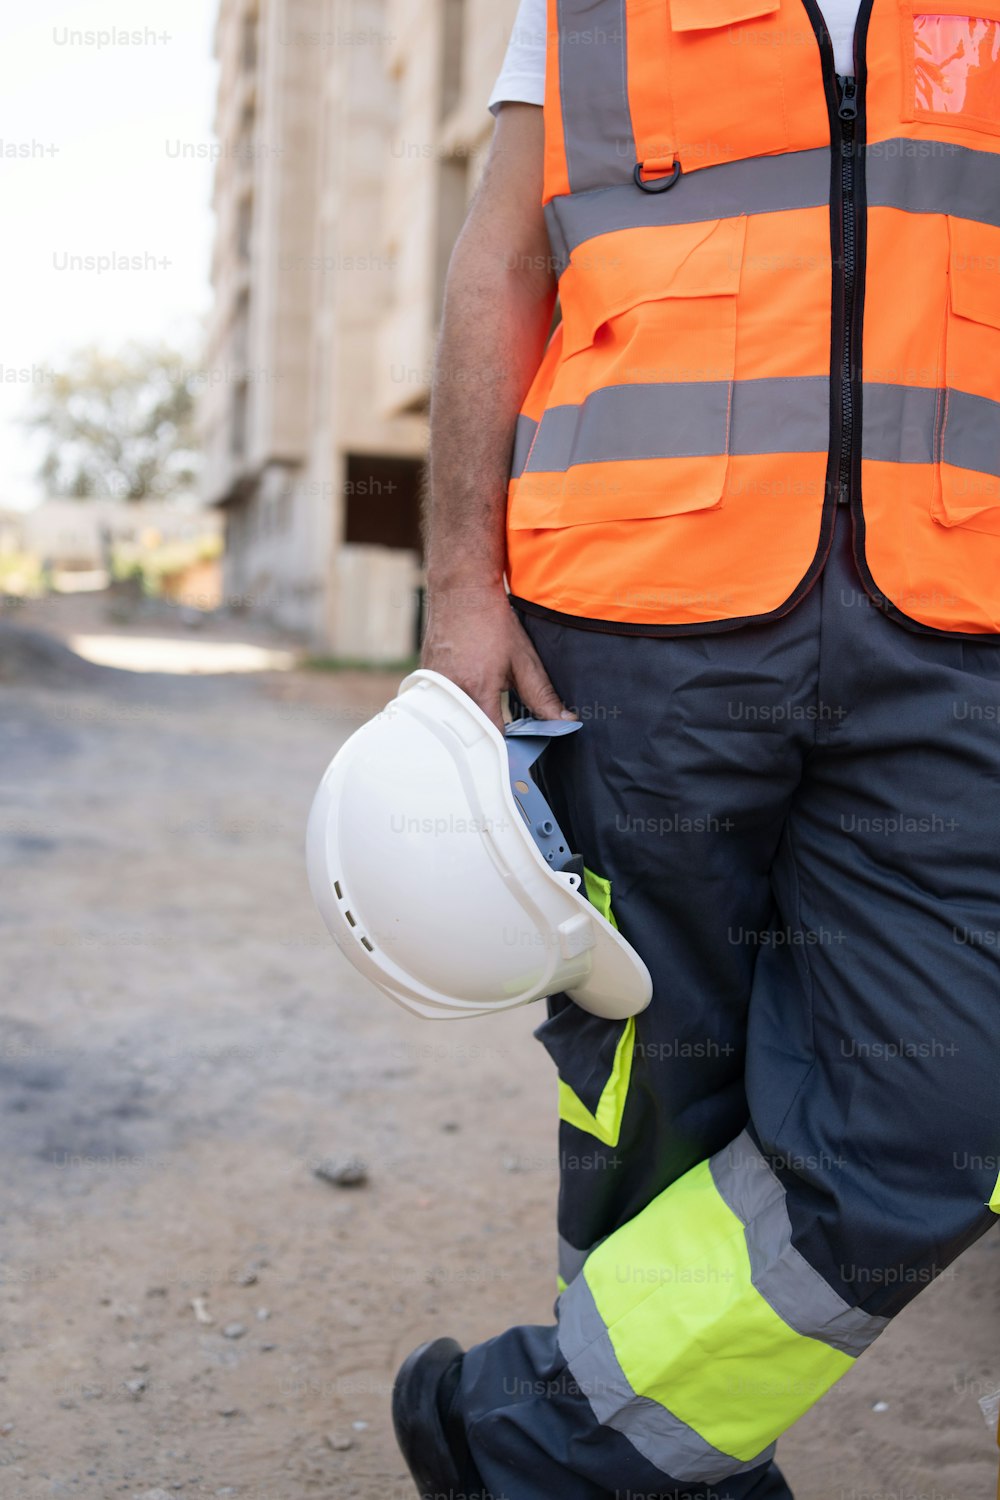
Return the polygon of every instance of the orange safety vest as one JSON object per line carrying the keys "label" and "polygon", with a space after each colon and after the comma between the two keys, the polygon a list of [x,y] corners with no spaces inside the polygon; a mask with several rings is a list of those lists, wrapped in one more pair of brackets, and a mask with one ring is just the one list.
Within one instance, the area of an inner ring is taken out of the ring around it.
{"label": "orange safety vest", "polygon": [[877,604],[909,626],[961,635],[1000,632],[1000,0],[863,0],[856,32],[856,80],[838,80],[828,36],[815,0],[549,0],[543,203],[559,281],[560,318],[521,409],[512,456],[508,502],[508,580],[515,603],[593,629],[649,634],[726,629],[788,612],[816,580],[829,549],[837,503],[850,504],[860,576]]}

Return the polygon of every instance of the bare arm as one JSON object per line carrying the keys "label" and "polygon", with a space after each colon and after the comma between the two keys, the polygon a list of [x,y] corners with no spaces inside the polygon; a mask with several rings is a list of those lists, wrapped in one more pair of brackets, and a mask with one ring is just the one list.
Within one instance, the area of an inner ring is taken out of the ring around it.
{"label": "bare arm", "polygon": [[518,411],[542,355],[554,308],[555,281],[541,203],[543,136],[541,107],[514,103],[501,106],[483,177],[450,261],[432,393],[429,493],[425,514],[429,613],[422,660],[461,686],[499,726],[501,693],[511,686],[534,713],[544,718],[573,717],[561,704],[527,636],[510,607],[504,589],[506,491],[510,453]]}

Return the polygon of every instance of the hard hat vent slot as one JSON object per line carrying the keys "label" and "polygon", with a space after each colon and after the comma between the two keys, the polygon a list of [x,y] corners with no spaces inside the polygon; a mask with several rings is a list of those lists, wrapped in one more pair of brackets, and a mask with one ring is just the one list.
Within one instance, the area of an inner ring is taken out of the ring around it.
{"label": "hard hat vent slot", "polygon": [[342,900],[343,896],[339,880],[334,880],[334,889],[338,900]]}
{"label": "hard hat vent slot", "polygon": [[375,951],[373,945],[367,937],[362,936],[360,939],[361,944],[367,951],[371,952]]}
{"label": "hard hat vent slot", "polygon": [[352,928],[356,927],[357,923],[355,918],[350,910],[345,909],[345,916]]}

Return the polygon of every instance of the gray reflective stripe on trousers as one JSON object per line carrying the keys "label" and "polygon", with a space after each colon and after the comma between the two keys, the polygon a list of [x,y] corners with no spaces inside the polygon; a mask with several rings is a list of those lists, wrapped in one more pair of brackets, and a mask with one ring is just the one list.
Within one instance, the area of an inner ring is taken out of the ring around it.
{"label": "gray reflective stripe on trousers", "polygon": [[819,1274],[794,1247],[784,1187],[746,1132],[710,1160],[709,1167],[719,1195],[744,1226],[753,1286],[783,1322],[799,1334],[819,1341],[857,1359],[886,1327],[889,1321],[850,1306]]}
{"label": "gray reflective stripe on trousers", "polygon": [[623,1435],[653,1465],[670,1478],[682,1481],[716,1482],[767,1464],[776,1452],[774,1443],[751,1461],[742,1461],[719,1450],[657,1401],[636,1394],[620,1366],[610,1338],[584,1276],[579,1276],[559,1299],[558,1344],[572,1376],[585,1395],[598,1421]]}
{"label": "gray reflective stripe on trousers", "polygon": [[[620,385],[600,388],[579,405],[560,405],[546,410],[540,424],[522,416],[518,418],[511,477],[522,474],[530,450],[529,472],[564,472],[574,464],[730,453],[736,455],[826,452],[829,443],[829,383],[826,376],[759,380]],[[1000,477],[1000,403],[961,391],[866,382],[863,390],[862,455],[867,460],[927,464],[942,460],[954,466]]]}
{"label": "gray reflective stripe on trousers", "polygon": [[558,1267],[559,1275],[567,1285],[574,1281],[581,1271],[591,1251],[578,1249],[560,1236],[558,1242]]}
{"label": "gray reflective stripe on trousers", "polygon": [[868,145],[865,152],[868,207],[891,207],[914,213],[946,214],[1000,227],[1000,155],[942,142],[892,139]]}
{"label": "gray reflective stripe on trousers", "polygon": [[573,193],[604,186],[617,180],[632,180],[636,157],[628,94],[625,0],[558,0],[560,94],[568,179]]}
{"label": "gray reflective stripe on trousers", "polygon": [[831,165],[828,147],[765,157],[757,157],[690,170],[670,191],[650,194],[639,189],[633,183],[623,186],[605,186],[593,192],[558,196],[546,205],[545,212],[553,253],[560,275],[571,251],[590,238],[613,231],[827,206],[829,202]]}

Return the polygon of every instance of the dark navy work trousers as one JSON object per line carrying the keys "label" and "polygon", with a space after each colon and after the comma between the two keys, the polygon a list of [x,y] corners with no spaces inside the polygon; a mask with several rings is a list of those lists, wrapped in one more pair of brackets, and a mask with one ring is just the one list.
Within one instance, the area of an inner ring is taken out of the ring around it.
{"label": "dark navy work trousers", "polygon": [[[830,1340],[853,1356],[921,1289],[991,1225],[1000,1151],[1000,649],[993,640],[954,640],[911,631],[885,617],[866,597],[852,562],[850,515],[839,512],[831,556],[815,587],[787,617],[725,633],[658,639],[586,631],[527,614],[522,617],[558,692],[585,725],[545,754],[545,787],[563,827],[589,868],[610,882],[612,912],[654,976],[654,1001],[635,1023],[628,1089],[613,1145],[562,1119],[559,1230],[564,1290],[555,1326],[516,1326],[468,1352],[457,1400],[485,1492],[501,1500],[789,1499],[763,1439],[759,1463],[733,1456],[716,1434],[755,1428],[772,1440],[778,1411],[768,1350],[680,1337],[684,1311],[661,1325],[651,1298],[647,1345],[630,1353],[600,1330],[601,1302],[618,1297],[608,1270],[621,1231],[708,1158],[719,1190],[744,1219],[754,1283],[795,1337]],[[602,1021],[556,996],[538,1033],[564,1082],[595,1117],[621,1059],[622,1023]],[[674,1372],[653,1399],[626,1366],[631,1358],[649,1379],[659,1360]],[[768,1189],[758,1211],[738,1178],[751,1160]],[[594,1247],[607,1290],[592,1299],[583,1282]],[[731,1362],[725,1384],[710,1385],[720,1348]],[[691,1410],[703,1387],[727,1393]],[[607,1392],[633,1383],[634,1402]],[[676,1387],[682,1415],[665,1411]]]}

